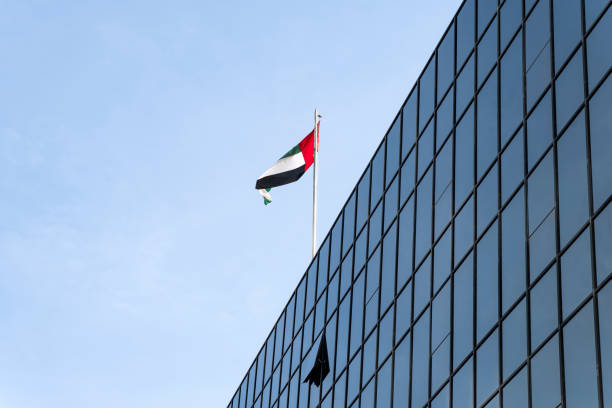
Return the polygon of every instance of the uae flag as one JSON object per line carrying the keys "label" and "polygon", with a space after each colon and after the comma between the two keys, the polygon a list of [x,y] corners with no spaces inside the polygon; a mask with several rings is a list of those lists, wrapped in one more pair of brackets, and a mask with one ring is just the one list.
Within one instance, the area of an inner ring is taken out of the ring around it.
{"label": "uae flag", "polygon": [[[264,204],[269,204],[272,200],[270,193],[271,188],[281,186],[298,180],[308,169],[312,165],[314,157],[314,129],[300,142],[279,159],[275,164],[260,176],[257,180],[255,188],[260,192],[264,199]],[[319,135],[319,130],[320,122],[317,122],[317,135]]]}

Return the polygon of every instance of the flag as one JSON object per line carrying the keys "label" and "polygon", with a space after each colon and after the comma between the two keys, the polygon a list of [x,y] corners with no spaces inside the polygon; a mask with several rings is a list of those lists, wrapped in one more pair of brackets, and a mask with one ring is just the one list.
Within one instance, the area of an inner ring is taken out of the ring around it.
{"label": "flag", "polygon": [[[291,149],[277,161],[275,165],[270,168],[258,178],[255,187],[264,198],[264,204],[269,204],[272,200],[271,196],[269,193],[271,188],[281,186],[298,180],[306,171],[312,165],[314,157],[314,129],[299,143]],[[317,122],[317,136],[319,133],[319,128],[320,122]]]}
{"label": "flag", "polygon": [[308,382],[310,386],[313,382],[318,388],[330,370],[326,341],[325,332],[323,332],[320,342],[316,357],[315,363],[313,367],[307,376],[304,380],[304,383]]}

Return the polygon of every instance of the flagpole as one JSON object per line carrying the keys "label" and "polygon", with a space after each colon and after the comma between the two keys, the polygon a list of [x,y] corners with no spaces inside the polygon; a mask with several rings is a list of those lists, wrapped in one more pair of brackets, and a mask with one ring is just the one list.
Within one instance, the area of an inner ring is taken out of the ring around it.
{"label": "flagpole", "polygon": [[315,107],[314,116],[314,157],[313,164],[314,162],[313,177],[313,214],[312,237],[312,257],[314,258],[316,251],[316,235],[317,213],[317,195],[318,173],[318,132],[317,123],[319,115]]}

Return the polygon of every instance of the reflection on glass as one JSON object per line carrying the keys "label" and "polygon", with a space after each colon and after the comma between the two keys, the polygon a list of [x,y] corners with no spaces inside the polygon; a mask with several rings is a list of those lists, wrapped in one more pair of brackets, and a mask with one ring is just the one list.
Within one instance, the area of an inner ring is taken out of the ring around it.
{"label": "reflection on glass", "polygon": [[553,266],[539,282],[534,287],[531,291],[530,303],[531,317],[531,343],[532,349],[536,348],[557,326],[557,289],[556,268]]}

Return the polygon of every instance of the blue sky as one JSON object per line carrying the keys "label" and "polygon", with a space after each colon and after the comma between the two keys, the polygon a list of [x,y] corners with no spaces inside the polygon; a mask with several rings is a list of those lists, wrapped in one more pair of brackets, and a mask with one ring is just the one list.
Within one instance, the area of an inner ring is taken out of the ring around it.
{"label": "blue sky", "polygon": [[289,186],[273,190],[274,203],[266,208],[254,187],[256,177],[311,130],[313,108],[318,107],[324,117],[321,125],[319,241],[329,228],[457,8],[460,0],[295,2],[129,1],[0,1],[0,358],[0,406],[5,408],[64,407],[225,407],[310,261],[312,174]]}

